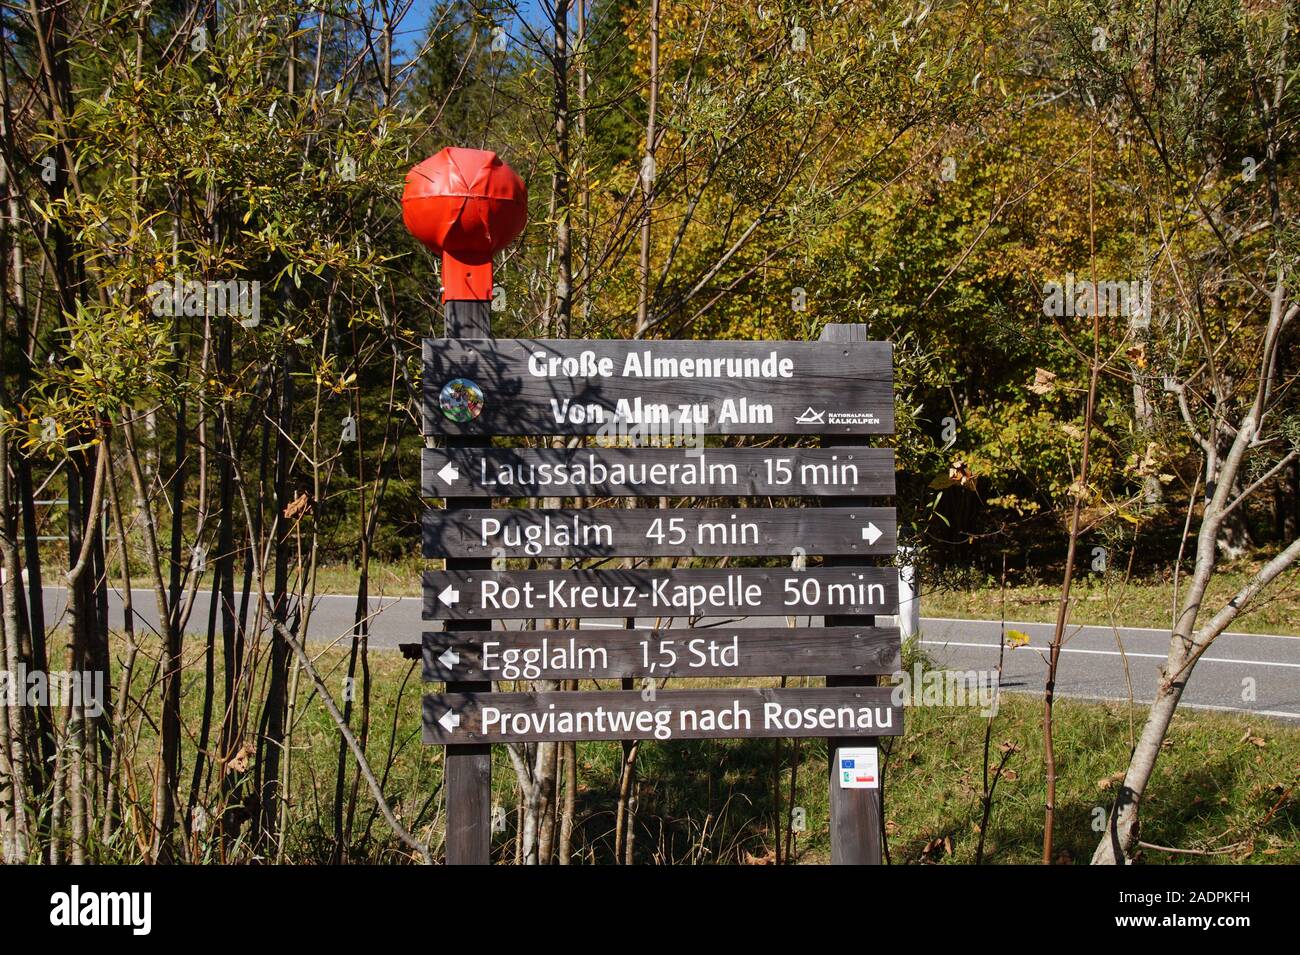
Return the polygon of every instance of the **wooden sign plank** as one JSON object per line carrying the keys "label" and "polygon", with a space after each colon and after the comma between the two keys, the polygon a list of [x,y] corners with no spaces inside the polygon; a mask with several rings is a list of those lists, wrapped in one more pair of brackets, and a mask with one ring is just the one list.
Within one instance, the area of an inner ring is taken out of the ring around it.
{"label": "wooden sign plank", "polygon": [[901,670],[899,630],[895,627],[789,628],[686,627],[654,630],[516,630],[424,632],[423,637],[423,677],[425,681],[492,680],[583,680],[650,677],[662,680],[671,677],[702,678],[788,675],[889,675]]}
{"label": "wooden sign plank", "polygon": [[562,449],[444,448],[423,450],[422,492],[425,497],[482,494],[498,497],[773,496],[889,496],[895,493],[894,453],[890,448],[566,448]]}
{"label": "wooden sign plank", "polygon": [[797,549],[807,555],[886,555],[896,553],[896,516],[894,508],[860,507],[852,508],[687,508],[617,509],[518,509],[426,510],[423,520],[423,556],[428,557],[494,557],[498,558],[640,556],[791,556]]}
{"label": "wooden sign plank", "polygon": [[475,340],[425,339],[424,346],[425,433],[433,435],[590,435],[665,439],[707,434],[885,434],[894,431],[892,346],[887,342],[675,341],[479,339]]}
{"label": "wooden sign plank", "polygon": [[696,569],[517,571],[488,572],[463,570],[428,571],[423,574],[423,619],[477,620],[575,617],[683,617],[728,614],[781,616],[830,613],[889,614],[897,613],[898,579],[895,568],[856,568],[774,569]]}
{"label": "wooden sign plank", "polygon": [[817,688],[754,688],[660,691],[649,701],[638,691],[598,691],[522,693],[470,693],[426,695],[423,707],[423,741],[427,744],[530,742],[534,741],[804,737],[853,734],[902,735],[903,709],[892,701],[892,688],[882,687]]}

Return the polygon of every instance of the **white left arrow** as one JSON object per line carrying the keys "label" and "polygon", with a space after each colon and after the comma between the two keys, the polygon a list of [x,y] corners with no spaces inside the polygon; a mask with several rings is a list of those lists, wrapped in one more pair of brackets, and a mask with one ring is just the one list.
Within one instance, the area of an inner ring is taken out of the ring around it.
{"label": "white left arrow", "polygon": [[450,485],[459,479],[459,471],[457,467],[449,462],[442,467],[437,473],[444,483]]}
{"label": "white left arrow", "polygon": [[862,538],[867,541],[869,545],[874,545],[878,539],[882,536],[883,532],[870,521],[867,526],[862,529]]}
{"label": "white left arrow", "polygon": [[450,606],[458,602],[460,596],[459,591],[455,589],[452,585],[448,585],[438,596],[439,600],[446,605]]}
{"label": "white left arrow", "polygon": [[460,717],[449,709],[438,721],[441,726],[449,733],[453,732],[460,724]]}
{"label": "white left arrow", "polygon": [[438,658],[439,662],[448,670],[452,670],[459,664],[460,660],[459,654],[448,647]]}

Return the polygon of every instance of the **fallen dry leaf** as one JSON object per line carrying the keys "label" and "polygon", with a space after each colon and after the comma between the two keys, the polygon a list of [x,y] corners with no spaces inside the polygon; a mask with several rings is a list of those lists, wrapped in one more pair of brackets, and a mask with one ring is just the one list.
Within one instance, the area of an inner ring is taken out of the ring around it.
{"label": "fallen dry leaf", "polygon": [[1122,782],[1125,775],[1124,771],[1119,771],[1097,782],[1097,786],[1099,790],[1105,791],[1110,789],[1115,785]]}
{"label": "fallen dry leaf", "polygon": [[255,753],[255,748],[252,743],[244,743],[236,753],[226,762],[225,771],[228,773],[237,772],[241,773],[247,771],[250,760]]}
{"label": "fallen dry leaf", "polygon": [[311,496],[304,491],[299,493],[296,497],[285,506],[283,513],[286,519],[291,520],[298,518],[309,511],[311,506]]}
{"label": "fallen dry leaf", "polygon": [[953,483],[969,489],[974,489],[976,485],[976,478],[966,463],[962,459],[957,459],[949,469],[948,477]]}
{"label": "fallen dry leaf", "polygon": [[1057,375],[1043,368],[1036,368],[1034,380],[1028,387],[1030,391],[1041,396],[1049,394],[1054,390]]}
{"label": "fallen dry leaf", "polygon": [[1028,634],[1018,630],[1010,629],[1006,633],[1006,643],[1009,647],[1016,648],[1027,645],[1031,639]]}

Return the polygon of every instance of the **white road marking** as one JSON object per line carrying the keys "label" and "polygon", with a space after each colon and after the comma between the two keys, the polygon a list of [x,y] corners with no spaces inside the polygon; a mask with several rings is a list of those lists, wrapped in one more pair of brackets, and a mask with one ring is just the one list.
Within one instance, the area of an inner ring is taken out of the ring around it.
{"label": "white road marking", "polygon": [[[1067,626],[1074,631],[1085,629],[1103,630],[1112,632],[1116,630],[1138,632],[1146,632],[1168,636],[1172,633],[1169,628],[1158,628],[1131,626],[1114,626],[1107,624],[1087,624],[1071,623]],[[985,623],[999,625],[1003,621],[971,618],[922,617],[922,623],[929,621],[948,623]],[[1295,635],[1253,633],[1226,631],[1219,636],[1232,637],[1257,637],[1275,639],[1295,640],[1300,638]],[[1031,627],[1054,627],[1054,623],[1006,620],[1005,625],[1010,628]]]}
{"label": "white road marking", "polygon": [[[1135,658],[1166,659],[1168,654],[1145,653],[1132,651],[1122,653],[1119,651],[1061,647],[1061,653],[1069,653]],[[1268,666],[1300,669],[1300,663],[1294,663],[1209,657],[1203,656],[1197,661],[1230,664]],[[998,643],[961,642],[951,641],[922,640],[921,644],[973,648],[998,648]],[[1042,646],[1025,645],[1014,649],[1050,649]]]}

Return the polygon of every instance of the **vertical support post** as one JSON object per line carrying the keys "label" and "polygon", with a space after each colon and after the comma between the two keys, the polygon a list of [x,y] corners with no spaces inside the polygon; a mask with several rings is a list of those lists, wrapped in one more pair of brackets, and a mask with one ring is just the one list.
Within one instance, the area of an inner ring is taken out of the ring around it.
{"label": "vertical support post", "polygon": [[[446,796],[446,861],[448,865],[489,865],[491,860],[491,746],[487,744],[447,745],[444,766],[444,784]],[[444,338],[492,338],[490,301],[446,301]],[[489,570],[492,560],[483,558],[448,558],[445,563],[448,570]],[[445,505],[448,510],[491,507],[491,497],[449,497]],[[446,684],[448,693],[490,692],[492,683],[483,681],[454,681]],[[481,437],[448,437],[447,447],[484,447],[490,445],[490,439]],[[465,620],[454,624],[460,630],[491,630],[491,620]]]}
{"label": "vertical support post", "polygon": [[[827,740],[831,856],[832,865],[880,865],[882,860],[881,824],[882,820],[882,788],[844,788],[840,783],[838,754],[844,748],[878,747],[878,737],[834,737]],[[864,324],[832,324],[824,327],[818,340],[838,343],[870,340]],[[873,627],[876,619],[871,615],[828,615],[823,619],[826,627]],[[876,677],[828,676],[825,683],[829,687],[856,686],[873,686],[877,684]],[[822,435],[822,445],[865,446],[870,441],[863,437]],[[863,566],[867,563],[860,556],[826,557],[827,566]],[[842,497],[835,500],[836,506],[868,506],[872,501],[866,497]]]}

